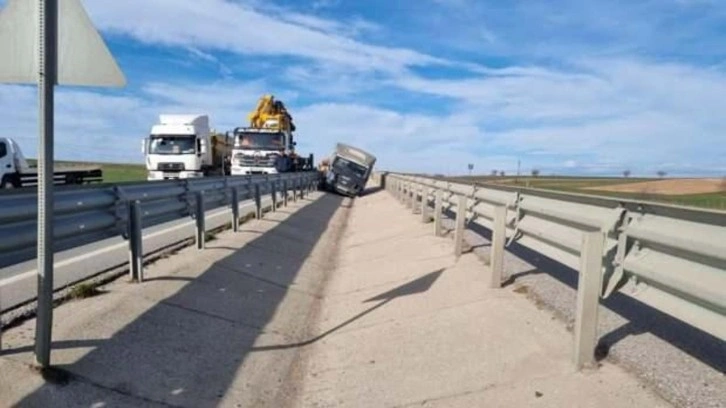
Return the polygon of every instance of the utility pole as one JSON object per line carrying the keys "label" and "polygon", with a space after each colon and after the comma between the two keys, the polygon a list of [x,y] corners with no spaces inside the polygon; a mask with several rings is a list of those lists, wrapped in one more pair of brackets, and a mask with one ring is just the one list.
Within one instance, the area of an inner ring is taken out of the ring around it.
{"label": "utility pole", "polygon": [[36,338],[35,351],[37,363],[44,368],[50,365],[50,356],[51,332],[53,317],[52,309],[53,293],[53,192],[54,152],[54,89],[57,79],[58,0],[41,0],[39,4],[39,42],[38,46],[39,70],[38,84],[39,96],[39,124],[38,169],[37,277],[38,293],[38,301],[36,325]]}
{"label": "utility pole", "polygon": [[18,83],[38,85],[39,103],[38,178],[37,205],[37,278],[38,298],[35,350],[36,361],[43,368],[50,366],[53,310],[53,226],[54,188],[53,184],[54,166],[54,86],[59,85],[102,86],[125,86],[125,78],[85,11],[80,0],[8,0],[0,13],[0,58],[4,61],[0,65],[0,83]]}

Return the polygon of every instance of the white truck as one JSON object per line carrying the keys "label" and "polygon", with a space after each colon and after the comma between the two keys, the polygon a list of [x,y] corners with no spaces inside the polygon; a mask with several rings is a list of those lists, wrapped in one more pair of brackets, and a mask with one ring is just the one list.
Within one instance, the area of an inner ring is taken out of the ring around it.
{"label": "white truck", "polygon": [[295,128],[292,117],[287,110],[283,102],[275,99],[273,95],[265,95],[260,100],[256,108],[249,115],[250,126],[236,128],[228,137],[234,140],[234,148],[232,156],[231,175],[264,174],[271,174],[307,170],[312,170],[313,164],[313,157],[305,158],[300,157],[295,151],[296,144],[293,134]]}
{"label": "white truck", "polygon": [[[0,137],[0,189],[8,189],[32,186],[36,186],[38,181],[37,174],[37,168],[29,166],[17,142],[12,139]],[[59,166],[54,166],[54,185],[81,184],[102,181],[102,171],[100,167],[88,166],[80,166],[63,165]]]}
{"label": "white truck", "polygon": [[159,123],[152,127],[149,137],[143,140],[142,151],[146,157],[146,165],[148,172],[147,180],[157,180],[195,178],[213,175],[229,175],[229,161],[231,146],[226,136],[213,134],[209,124],[209,119],[207,115],[173,115],[165,114],[159,116]]}
{"label": "white truck", "polygon": [[347,196],[354,197],[360,195],[364,189],[372,172],[374,166],[376,162],[376,157],[369,153],[361,149],[342,143],[338,143],[329,161],[329,166],[324,175],[324,181],[325,185],[328,189]]}

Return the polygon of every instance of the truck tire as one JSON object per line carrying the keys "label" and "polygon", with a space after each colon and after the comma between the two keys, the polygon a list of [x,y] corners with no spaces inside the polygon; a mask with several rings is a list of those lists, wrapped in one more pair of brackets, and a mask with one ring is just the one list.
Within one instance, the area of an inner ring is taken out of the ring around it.
{"label": "truck tire", "polygon": [[18,188],[19,184],[15,177],[6,175],[2,180],[0,183],[0,189],[9,189]]}

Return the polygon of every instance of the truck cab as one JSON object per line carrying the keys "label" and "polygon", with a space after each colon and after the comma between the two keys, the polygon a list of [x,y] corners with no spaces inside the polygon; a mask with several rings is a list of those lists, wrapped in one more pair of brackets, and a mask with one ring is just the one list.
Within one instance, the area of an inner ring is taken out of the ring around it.
{"label": "truck cab", "polygon": [[[34,186],[38,183],[36,168],[29,166],[17,142],[12,139],[0,137],[0,189],[7,189]],[[53,184],[60,185],[79,184],[95,182],[100,182],[103,180],[102,171],[98,166],[69,166],[56,166],[53,176]]]}
{"label": "truck cab", "polygon": [[293,133],[296,129],[292,117],[282,101],[276,100],[273,95],[264,95],[259,101],[255,109],[248,115],[249,127],[236,128],[229,137],[234,140],[234,146],[231,162],[231,174],[236,175],[261,174],[270,174],[306,170],[313,170],[313,155],[303,159],[295,151],[295,144]]}
{"label": "truck cab", "polygon": [[212,136],[207,115],[160,115],[158,124],[152,127],[149,137],[142,142],[142,151],[146,157],[146,164],[148,172],[148,180],[155,180],[195,178],[213,174],[224,174],[225,164],[228,154],[228,145],[226,140],[218,140],[219,136]]}
{"label": "truck cab", "polygon": [[27,168],[27,163],[22,156],[19,149],[11,139],[4,138],[0,138],[0,188],[4,189],[20,187],[20,181],[18,176],[19,168],[23,165]]}
{"label": "truck cab", "polygon": [[291,134],[277,129],[237,128],[233,132],[234,146],[231,167],[231,175],[261,174],[273,174],[290,171],[292,165],[289,154],[293,143]]}
{"label": "truck cab", "polygon": [[338,143],[334,152],[329,161],[330,165],[325,174],[325,184],[327,188],[338,193],[352,197],[358,196],[363,191],[372,172],[376,160],[375,156],[358,148],[344,144]]}

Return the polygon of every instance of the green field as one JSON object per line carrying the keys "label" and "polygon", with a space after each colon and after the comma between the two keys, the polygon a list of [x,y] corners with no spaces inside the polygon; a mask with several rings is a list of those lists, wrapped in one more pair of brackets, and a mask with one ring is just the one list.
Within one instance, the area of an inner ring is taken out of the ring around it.
{"label": "green field", "polygon": [[718,192],[697,194],[681,194],[673,195],[665,194],[622,192],[599,190],[592,187],[619,185],[660,180],[655,178],[633,178],[579,177],[520,177],[469,176],[465,177],[457,177],[456,180],[461,181],[499,184],[517,187],[526,187],[574,193],[595,195],[645,201],[661,202],[670,204],[722,210],[726,210],[726,181],[722,191]]}
{"label": "green field", "polygon": [[[76,162],[62,161],[58,161],[54,164],[58,167],[101,167],[103,174],[103,183],[113,183],[139,181],[145,181],[147,174],[144,164],[130,164],[108,163]],[[28,164],[35,167],[37,163],[35,159],[28,159]]]}
{"label": "green field", "polygon": [[105,163],[98,166],[102,167],[104,183],[112,183],[136,181],[145,181],[147,176],[147,172],[144,165],[124,164],[111,164]]}

